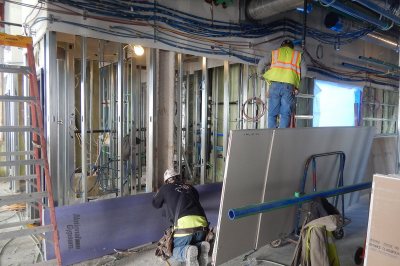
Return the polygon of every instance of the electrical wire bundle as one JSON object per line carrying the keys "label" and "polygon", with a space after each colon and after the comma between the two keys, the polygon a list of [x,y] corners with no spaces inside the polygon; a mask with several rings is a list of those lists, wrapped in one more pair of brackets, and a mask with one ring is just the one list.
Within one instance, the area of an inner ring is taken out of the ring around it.
{"label": "electrical wire bundle", "polygon": [[[247,23],[234,23],[200,17],[171,8],[153,1],[101,0],[97,1],[83,0],[46,0],[40,1],[49,4],[47,7],[20,3],[10,0],[4,0],[9,3],[19,4],[34,9],[47,10],[53,14],[48,17],[35,17],[30,27],[44,21],[52,23],[61,23],[83,28],[101,33],[120,37],[145,39],[159,42],[168,46],[196,53],[235,57],[246,62],[254,64],[260,59],[253,52],[264,53],[261,49],[257,49],[258,45],[281,38],[281,36],[257,43],[253,43],[254,39],[266,37],[283,32],[287,35],[300,36],[304,28],[298,22],[288,19],[279,20],[267,24]],[[346,81],[364,81],[382,85],[394,86],[386,81],[391,78],[361,71],[351,72],[346,72],[331,68],[320,63],[316,60],[312,60],[313,65],[308,70],[333,78]],[[340,33],[331,33],[318,30],[307,26],[307,36],[316,40],[320,43],[337,46],[348,44],[376,30],[372,27],[361,27],[352,31]],[[108,28],[90,25],[55,17],[57,13],[82,17],[86,19],[93,19],[113,23]],[[131,26],[153,27],[153,33],[146,32],[135,29]],[[244,40],[230,41],[230,37],[243,38]],[[397,10],[398,6],[391,4],[392,8]],[[83,11],[77,11],[67,6]]]}
{"label": "electrical wire bundle", "polygon": [[[307,67],[308,71],[317,73],[336,79],[344,81],[355,82],[367,82],[373,84],[388,86],[395,88],[397,88],[399,79],[397,78],[390,78],[383,75],[371,73],[364,71],[346,71],[326,66],[326,65],[315,59],[311,55],[306,49],[305,53],[309,58],[312,64],[312,65]],[[389,80],[394,81],[393,83],[387,81]]]}
{"label": "electrical wire bundle", "polygon": [[[252,50],[261,53],[265,52],[256,48],[257,44],[252,44],[251,39],[263,38],[282,32],[295,35],[301,35],[303,28],[299,23],[289,19],[275,21],[268,24],[246,23],[234,23],[200,17],[171,8],[153,1],[137,1],[107,0],[94,1],[84,0],[44,0],[51,7],[36,6],[5,0],[11,3],[20,4],[28,7],[47,10],[53,14],[48,17],[37,17],[29,27],[44,21],[62,23],[110,35],[129,38],[139,38],[157,41],[169,46],[194,52],[235,57],[249,63],[258,63],[258,57]],[[371,32],[374,28],[364,27],[350,32],[340,33],[327,33],[308,27],[306,35],[324,44],[341,45],[349,43]],[[118,26],[101,27],[88,25],[73,21],[56,18],[55,13],[78,16],[88,19],[94,19],[114,23],[123,24]],[[154,32],[150,33],[134,29],[130,25],[153,27]],[[231,37],[243,38],[243,41],[231,41]],[[67,6],[83,11],[77,11]]]}
{"label": "electrical wire bundle", "polygon": [[[265,114],[266,110],[266,105],[263,100],[257,97],[252,97],[254,98],[250,98],[245,101],[242,106],[242,114],[245,119],[249,122],[254,122],[259,121],[261,117]],[[261,111],[256,114],[253,114],[253,116],[251,116],[247,113],[246,108],[247,110],[246,106],[251,103],[252,104],[256,104],[257,106],[261,106]]]}

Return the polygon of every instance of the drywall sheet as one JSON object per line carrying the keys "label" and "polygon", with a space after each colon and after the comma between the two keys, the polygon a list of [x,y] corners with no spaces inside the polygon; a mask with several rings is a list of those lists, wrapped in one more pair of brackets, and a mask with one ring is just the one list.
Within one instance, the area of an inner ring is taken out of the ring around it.
{"label": "drywall sheet", "polygon": [[273,130],[240,130],[238,131],[231,131],[223,185],[221,202],[219,211],[217,237],[214,247],[213,260],[217,266],[218,265],[255,248],[258,229],[259,216],[257,215],[235,221],[230,221],[228,217],[228,209],[261,202],[263,196],[265,183],[265,176],[269,154],[270,146],[273,135]]}
{"label": "drywall sheet", "polygon": [[[277,129],[275,132],[267,176],[264,202],[293,197],[295,192],[300,190],[300,183],[303,178],[304,166],[307,160],[311,155],[316,154],[338,151],[343,151],[346,156],[344,172],[344,184],[347,185],[358,183],[363,179],[374,132],[373,128],[363,127],[332,127],[328,128],[311,128]],[[264,246],[274,240],[291,233],[294,229],[295,213],[295,207],[290,207],[262,214],[259,237],[257,245],[257,248]],[[335,188],[337,180],[339,167],[339,158],[335,155],[333,156],[316,158],[317,180],[317,191],[321,191],[329,189]],[[306,193],[312,192],[312,168],[310,164],[306,185]],[[348,203],[349,196],[345,196],[345,202]]]}
{"label": "drywall sheet", "polygon": [[368,229],[364,265],[369,266],[381,265],[390,266],[396,266],[400,265],[400,236],[398,228],[400,217],[400,181],[399,176],[392,177],[380,175],[374,175],[373,180],[371,201],[370,205]]}
{"label": "drywall sheet", "polygon": [[[146,193],[137,195],[91,202],[82,204],[59,207],[56,208],[60,240],[60,247],[62,256],[63,264],[68,265],[82,261],[99,257],[108,254],[114,253],[114,249],[123,249],[133,248],[148,243],[157,241],[161,238],[163,231],[167,226],[166,219],[162,217],[162,210],[157,210],[151,206],[152,197],[154,193]],[[221,183],[197,186],[200,195],[200,199],[212,226],[216,226],[222,185]],[[49,259],[54,258],[54,251],[53,246],[46,240],[46,257]],[[47,210],[45,213],[45,222],[49,223],[49,214]],[[47,237],[51,238],[51,233]]]}
{"label": "drywall sheet", "polygon": [[377,173],[382,174],[394,174],[396,170],[397,150],[397,136],[381,136],[373,138],[373,141],[370,155],[368,161],[365,177],[364,181],[372,181],[373,174]]}

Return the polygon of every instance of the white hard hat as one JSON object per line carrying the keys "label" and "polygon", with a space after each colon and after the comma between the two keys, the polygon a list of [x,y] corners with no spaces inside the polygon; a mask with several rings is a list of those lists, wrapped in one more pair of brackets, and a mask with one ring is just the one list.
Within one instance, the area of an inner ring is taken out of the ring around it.
{"label": "white hard hat", "polygon": [[179,175],[179,173],[174,170],[176,169],[171,168],[169,169],[167,169],[164,174],[164,182],[168,179],[175,176]]}

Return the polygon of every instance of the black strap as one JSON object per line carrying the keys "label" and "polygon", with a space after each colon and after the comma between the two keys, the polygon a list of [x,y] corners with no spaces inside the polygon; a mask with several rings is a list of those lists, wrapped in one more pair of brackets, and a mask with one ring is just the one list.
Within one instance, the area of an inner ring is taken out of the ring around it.
{"label": "black strap", "polygon": [[191,234],[201,231],[207,231],[205,232],[209,231],[209,228],[207,227],[203,227],[199,226],[201,227],[187,228],[179,229],[175,229],[174,232],[176,234]]}

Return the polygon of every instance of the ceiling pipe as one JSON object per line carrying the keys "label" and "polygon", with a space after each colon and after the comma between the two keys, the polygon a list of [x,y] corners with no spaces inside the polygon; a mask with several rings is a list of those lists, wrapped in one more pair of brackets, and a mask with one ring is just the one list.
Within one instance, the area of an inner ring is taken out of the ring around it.
{"label": "ceiling pipe", "polygon": [[334,0],[320,0],[321,3],[323,3],[325,7],[331,7],[336,9],[339,11],[358,19],[369,23],[383,30],[387,30],[390,29],[391,25],[385,22],[373,17],[367,15],[359,11],[349,7],[338,1]]}
{"label": "ceiling pipe", "polygon": [[397,52],[399,52],[399,45],[397,41],[389,39],[385,36],[377,32],[373,32],[375,33],[368,33],[366,36],[367,38],[368,36],[371,41],[373,40],[380,44],[382,44],[386,47],[393,49]]}
{"label": "ceiling pipe", "polygon": [[377,65],[383,66],[388,69],[391,70],[400,70],[400,66],[394,65],[396,64],[388,63],[386,62],[375,58],[362,56],[357,57],[361,60],[366,61],[372,63],[379,64]]}
{"label": "ceiling pipe", "polygon": [[394,14],[378,5],[370,1],[366,0],[353,0],[351,1],[356,2],[373,11],[383,16],[384,17],[389,19],[395,23],[395,24],[400,25],[400,18],[398,17]]}
{"label": "ceiling pipe", "polygon": [[293,10],[299,7],[303,7],[304,0],[253,0],[247,5],[246,12],[248,17],[254,20],[261,20],[269,17],[275,15],[285,12],[289,10]]}

